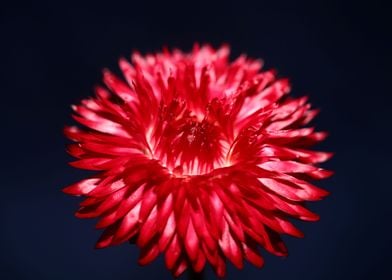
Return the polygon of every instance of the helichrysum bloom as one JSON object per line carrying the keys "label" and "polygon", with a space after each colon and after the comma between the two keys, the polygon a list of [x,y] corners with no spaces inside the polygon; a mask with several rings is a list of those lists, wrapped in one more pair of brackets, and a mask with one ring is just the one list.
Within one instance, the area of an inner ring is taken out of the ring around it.
{"label": "helichrysum bloom", "polygon": [[66,127],[65,134],[73,141],[68,150],[77,160],[70,164],[74,167],[98,171],[96,175],[63,189],[67,194],[86,196],[75,216],[82,218],[100,218],[96,228],[105,229],[96,246],[101,248],[134,240],[141,250],[139,263],[143,265],[152,262],[160,253],[164,254],[166,266],[176,277],[188,268],[201,272],[207,261],[219,276],[224,276],[227,258],[238,268],[242,268],[244,259],[259,267],[263,266],[263,259],[259,252],[260,247],[278,256],[286,256],[287,250],[279,235],[284,234],[299,237],[303,235],[289,220],[294,218],[306,221],[317,221],[319,216],[305,208],[305,202],[322,199],[328,193],[308,182],[313,179],[324,179],[332,174],[316,165],[327,160],[332,154],[309,150],[310,146],[324,139],[326,134],[306,125],[318,114],[307,102],[307,98],[294,98],[289,96],[290,86],[287,79],[277,79],[275,71],[262,71],[262,62],[242,56],[230,63],[228,46],[224,46],[216,50],[209,46],[195,47],[190,54],[177,50],[145,55],[132,54],[132,64],[123,58],[118,62],[125,79],[118,78],[108,70],[104,70],[103,81],[106,87],[96,87],[96,97],[83,100],[79,105],[73,106],[74,119],[84,127]]}

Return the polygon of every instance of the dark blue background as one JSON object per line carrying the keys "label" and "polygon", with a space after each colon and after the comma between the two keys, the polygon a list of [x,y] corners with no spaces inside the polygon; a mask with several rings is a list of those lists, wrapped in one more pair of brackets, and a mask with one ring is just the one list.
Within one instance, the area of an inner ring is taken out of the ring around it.
{"label": "dark blue background", "polygon": [[[377,0],[366,5],[353,1],[311,1],[306,3],[295,1],[241,1],[215,3],[194,1],[149,3],[127,1],[119,4],[114,1],[74,3],[53,1],[2,3],[0,9],[0,93],[1,115],[0,279],[171,279],[161,259],[147,267],[141,268],[136,263],[138,249],[127,244],[104,250],[92,250],[99,233],[93,228],[94,221],[78,220],[72,216],[79,200],[60,193],[61,188],[84,177],[87,173],[70,168],[64,147],[67,142],[62,134],[63,125],[71,124],[70,105],[91,94],[93,85],[99,82],[103,66],[117,70],[117,59],[121,56],[128,56],[132,50],[155,51],[164,45],[190,49],[194,41],[209,42],[218,47],[222,42],[231,43],[234,57],[242,52],[266,60],[266,67],[276,67],[281,75],[291,77],[295,95],[308,94],[314,105],[323,109],[316,122],[319,128],[329,130],[332,135],[321,147],[336,152],[336,156],[325,166],[336,171],[336,176],[319,184],[332,192],[326,200],[310,205],[322,217],[319,223],[296,223],[307,234],[304,239],[285,238],[291,255],[284,260],[264,253],[267,265],[260,270],[247,265],[241,272],[229,266],[228,279],[392,279],[389,267],[391,260],[391,216],[390,203],[392,194],[390,181],[391,157],[391,128],[389,120],[391,112],[391,47],[390,9]],[[212,271],[208,270],[209,279],[213,278]]]}

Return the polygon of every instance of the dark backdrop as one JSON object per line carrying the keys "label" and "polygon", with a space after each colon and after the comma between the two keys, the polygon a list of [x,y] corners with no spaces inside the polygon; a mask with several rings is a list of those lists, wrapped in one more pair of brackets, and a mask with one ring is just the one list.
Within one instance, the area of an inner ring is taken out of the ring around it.
{"label": "dark backdrop", "polygon": [[62,133],[63,125],[73,123],[70,117],[70,105],[91,94],[93,85],[99,82],[103,66],[117,70],[117,59],[137,49],[143,52],[158,50],[164,45],[190,49],[194,41],[209,42],[218,47],[222,42],[231,43],[234,57],[242,52],[265,59],[267,68],[276,67],[281,75],[291,77],[295,95],[308,94],[314,105],[323,109],[316,122],[319,128],[329,130],[331,135],[321,148],[336,152],[336,156],[325,166],[336,171],[336,176],[319,184],[332,192],[328,198],[310,206],[322,216],[318,223],[296,223],[307,234],[304,239],[285,238],[291,255],[284,259],[265,254],[266,266],[260,270],[247,265],[241,272],[229,266],[227,279],[392,279],[389,267],[391,259],[391,213],[389,203],[391,199],[390,162],[391,128],[388,120],[391,109],[391,49],[390,9],[377,0],[364,5],[355,1],[311,1],[307,3],[295,1],[227,1],[219,3],[194,1],[149,3],[128,0],[119,4],[114,1],[62,3],[55,1],[1,3],[0,11],[0,73],[1,134],[0,261],[1,279],[171,279],[161,259],[149,266],[141,268],[136,263],[138,249],[127,244],[104,250],[92,250],[99,233],[93,228],[94,221],[75,219],[73,214],[79,200],[60,193],[61,188],[84,177],[87,173],[70,168],[67,164],[70,159],[65,152],[66,141]]}

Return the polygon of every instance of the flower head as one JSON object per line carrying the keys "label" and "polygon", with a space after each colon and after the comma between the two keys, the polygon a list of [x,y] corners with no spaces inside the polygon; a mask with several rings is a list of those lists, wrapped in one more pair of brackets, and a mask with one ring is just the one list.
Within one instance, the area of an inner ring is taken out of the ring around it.
{"label": "flower head", "polygon": [[287,79],[277,79],[275,71],[262,71],[262,62],[241,56],[233,62],[229,62],[229,50],[226,45],[216,50],[209,46],[195,47],[190,54],[176,50],[142,56],[136,52],[132,56],[132,63],[122,59],[118,62],[125,79],[120,79],[108,70],[104,71],[103,80],[106,87],[96,87],[96,97],[83,100],[79,105],[73,106],[74,119],[84,127],[67,127],[64,132],[73,142],[67,151],[78,160],[71,163],[73,167],[99,171],[93,176],[64,189],[67,194],[86,196],[75,216],[82,218],[100,218],[96,228],[105,229],[96,246],[101,248],[134,240],[141,250],[139,263],[143,265],[152,262],[160,253],[164,253],[166,266],[176,277],[188,268],[198,271],[202,270],[208,261],[219,277],[225,275],[226,259],[242,269],[244,259],[261,268],[263,259],[259,251],[260,247],[278,256],[287,255],[287,250],[279,235],[286,234],[301,238],[302,234],[289,220],[293,218],[315,222],[319,216],[305,208],[305,202],[322,199],[328,193],[311,184],[308,180],[325,178],[332,174],[316,165],[328,159],[332,154],[309,150],[310,146],[324,139],[326,134],[305,126],[314,118],[318,111],[311,108],[306,98],[293,98],[289,96],[290,86]]}

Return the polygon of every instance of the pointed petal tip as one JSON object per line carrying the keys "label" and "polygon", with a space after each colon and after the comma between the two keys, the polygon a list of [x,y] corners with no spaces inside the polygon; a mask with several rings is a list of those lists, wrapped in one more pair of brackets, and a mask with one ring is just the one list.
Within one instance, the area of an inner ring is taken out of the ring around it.
{"label": "pointed petal tip", "polygon": [[271,70],[270,68],[267,72],[267,73],[272,74],[273,77],[275,77],[279,74],[278,73],[277,69],[273,68]]}
{"label": "pointed petal tip", "polygon": [[330,135],[331,134],[327,131],[319,131],[321,132],[316,132],[314,133],[314,137],[316,141],[322,141],[329,137]]}
{"label": "pointed petal tip", "polygon": [[138,259],[138,264],[142,266],[148,265],[149,264],[155,260],[158,257],[159,253],[158,246],[153,244],[149,244],[148,247],[142,247],[141,250],[140,255]]}
{"label": "pointed petal tip", "polygon": [[105,247],[97,243],[94,245],[94,249],[98,250],[101,249],[105,248]]}
{"label": "pointed petal tip", "polygon": [[312,212],[312,214],[309,214],[305,216],[300,216],[299,219],[303,221],[312,222],[316,222],[320,220],[320,216],[317,214]]}
{"label": "pointed petal tip", "polygon": [[320,168],[319,169],[314,171],[309,174],[313,179],[318,180],[326,179],[332,177],[334,173],[333,171]]}
{"label": "pointed petal tip", "polygon": [[220,48],[225,49],[229,49],[230,51],[230,43],[228,41],[224,41],[221,45],[219,49],[222,49]]}
{"label": "pointed petal tip", "polygon": [[118,59],[118,63],[121,68],[121,65],[125,64],[123,63],[128,63],[127,59],[123,56],[122,56]]}
{"label": "pointed petal tip", "polygon": [[76,190],[74,185],[70,186],[69,186],[61,189],[62,192],[69,195],[77,196],[81,196],[81,193],[77,190]]}
{"label": "pointed petal tip", "polygon": [[80,218],[80,219],[84,218],[84,215],[82,214],[78,211],[74,213],[74,215],[76,218]]}
{"label": "pointed petal tip", "polygon": [[328,161],[329,160],[333,157],[335,156],[335,152],[320,152],[319,151],[320,157],[317,162],[321,163],[324,162]]}
{"label": "pointed petal tip", "polygon": [[105,76],[111,75],[113,73],[107,68],[103,68],[102,70],[102,74]]}
{"label": "pointed petal tip", "polygon": [[324,189],[319,189],[321,190],[320,194],[321,198],[324,198],[330,195],[330,192]]}
{"label": "pointed petal tip", "polygon": [[98,240],[94,246],[94,249],[98,249],[97,250],[106,248],[110,246],[110,242],[102,241]]}
{"label": "pointed petal tip", "polygon": [[330,192],[324,189],[318,188],[312,193],[312,194],[307,201],[319,201],[324,199],[331,194],[330,193]]}
{"label": "pointed petal tip", "polygon": [[263,258],[262,261],[258,263],[253,263],[253,265],[260,269],[264,267],[265,262]]}
{"label": "pointed petal tip", "polygon": [[72,140],[71,134],[80,132],[78,127],[73,125],[74,126],[64,126],[63,131],[64,135]]}
{"label": "pointed petal tip", "polygon": [[334,171],[330,170],[323,170],[322,173],[321,179],[329,178],[330,177],[334,175],[335,173]]}
{"label": "pointed petal tip", "polygon": [[281,90],[286,94],[290,92],[291,90],[291,83],[289,79],[290,78],[282,78],[278,80],[277,79],[277,83],[278,81],[281,87]]}

